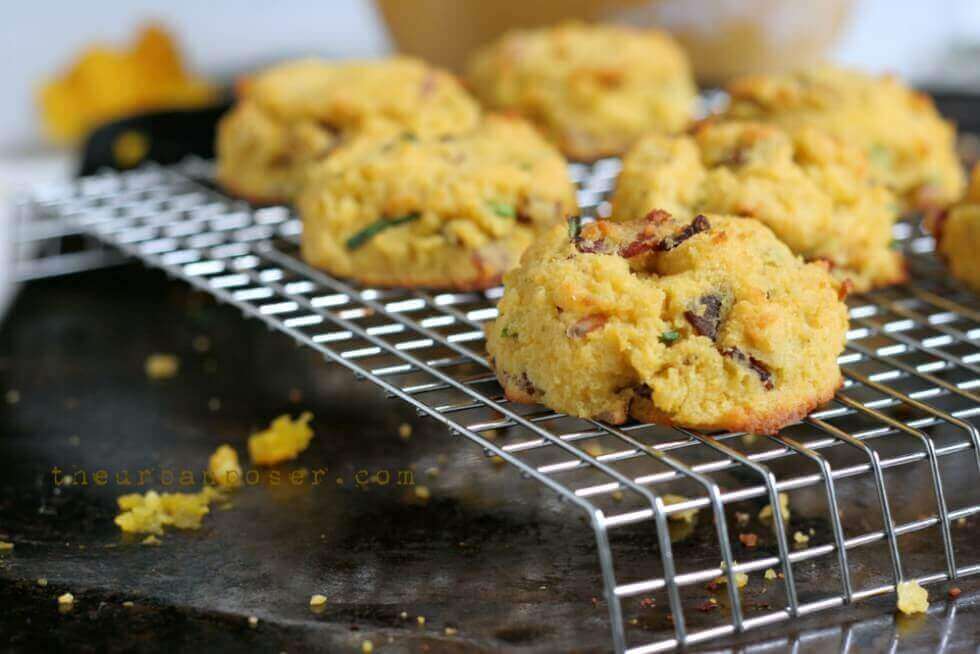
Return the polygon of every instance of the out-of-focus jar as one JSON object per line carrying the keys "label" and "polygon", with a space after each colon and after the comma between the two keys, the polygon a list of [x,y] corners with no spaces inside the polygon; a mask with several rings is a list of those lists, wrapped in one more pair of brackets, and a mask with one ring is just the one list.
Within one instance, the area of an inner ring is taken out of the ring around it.
{"label": "out-of-focus jar", "polygon": [[512,28],[541,26],[572,18],[662,27],[673,33],[690,54],[698,80],[704,83],[714,83],[738,74],[791,69],[818,61],[841,32],[853,0],[522,0],[376,0],[396,46],[400,51],[425,58],[441,66],[460,70],[470,51]]}

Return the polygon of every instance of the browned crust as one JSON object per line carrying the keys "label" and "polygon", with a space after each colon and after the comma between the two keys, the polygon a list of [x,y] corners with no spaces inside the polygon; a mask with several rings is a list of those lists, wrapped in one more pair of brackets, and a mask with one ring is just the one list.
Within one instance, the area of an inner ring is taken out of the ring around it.
{"label": "browned crust", "polygon": [[[716,422],[694,424],[675,421],[672,417],[656,408],[651,401],[641,398],[636,398],[629,404],[629,414],[625,411],[597,416],[580,416],[601,420],[614,425],[623,424],[629,416],[640,422],[671,427],[679,427],[707,431],[719,431],[742,432],[765,435],[776,435],[782,428],[797,423],[815,409],[829,402],[843,383],[843,378],[839,377],[837,383],[823,393],[802,401],[798,405],[776,412],[766,414],[741,411],[731,413]],[[526,404],[537,404],[539,399],[525,391],[512,381],[511,377],[497,368],[493,359],[489,357],[489,362],[494,371],[508,401]]]}
{"label": "browned crust", "polygon": [[735,432],[746,432],[754,434],[772,435],[778,433],[782,428],[798,422],[816,408],[830,401],[843,383],[842,376],[833,387],[822,393],[802,401],[797,405],[780,411],[769,413],[756,413],[741,411],[730,414],[715,422],[693,424],[676,422],[668,415],[660,411],[648,400],[631,403],[630,413],[633,418],[639,421],[673,427],[684,427],[707,431],[721,430]]}

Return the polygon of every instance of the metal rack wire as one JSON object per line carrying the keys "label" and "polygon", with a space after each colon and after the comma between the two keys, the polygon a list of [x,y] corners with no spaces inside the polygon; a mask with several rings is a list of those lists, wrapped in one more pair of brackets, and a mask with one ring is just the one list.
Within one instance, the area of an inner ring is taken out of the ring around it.
{"label": "metal rack wire", "polygon": [[[617,427],[507,402],[485,360],[482,325],[495,317],[500,288],[483,293],[448,293],[356,287],[306,266],[296,253],[300,222],[284,207],[254,209],[211,188],[208,162],[191,161],[175,168],[150,167],[34,189],[30,204],[35,214],[85,233],[216,296],[373,383],[505,461],[582,511],[594,534],[614,648],[635,654],[668,650],[892,593],[903,579],[928,584],[980,574],[980,561],[960,560],[962,539],[975,534],[967,519],[980,512],[980,304],[974,296],[948,283],[931,255],[933,241],[908,222],[898,225],[895,233],[914,265],[914,283],[850,298],[851,330],[841,362],[847,381],[832,403],[774,437],[757,438],[739,433],[713,434],[636,424]],[[601,215],[620,166],[615,159],[573,168],[583,211]],[[692,530],[712,543],[712,559],[690,558],[685,543]],[[617,567],[617,551],[640,547],[649,554],[644,566]],[[742,574],[752,575],[753,587],[765,572],[765,603],[737,587]],[[951,462],[972,482],[952,489],[943,481]],[[932,497],[903,495],[912,476],[925,479]],[[875,495],[869,504],[852,482],[869,483]],[[792,511],[777,510],[785,493]],[[755,517],[767,503],[771,519]],[[752,535],[766,546],[751,547]]]}

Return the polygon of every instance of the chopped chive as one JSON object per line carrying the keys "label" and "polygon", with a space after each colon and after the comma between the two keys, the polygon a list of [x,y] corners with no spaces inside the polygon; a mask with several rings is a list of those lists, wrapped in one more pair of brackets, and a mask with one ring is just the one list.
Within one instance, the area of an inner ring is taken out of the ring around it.
{"label": "chopped chive", "polygon": [[495,215],[502,217],[513,218],[516,216],[516,211],[513,205],[491,201],[486,203],[487,205]]}
{"label": "chopped chive", "polygon": [[504,326],[500,332],[501,337],[510,338],[517,338],[518,334],[514,332],[509,331],[507,326]]}
{"label": "chopped chive", "polygon": [[582,226],[580,216],[570,216],[567,221],[569,240],[575,241],[579,236]]}
{"label": "chopped chive", "polygon": [[416,212],[393,218],[382,218],[364,228],[347,239],[346,244],[347,250],[355,250],[361,247],[369,240],[379,233],[389,228],[414,221],[420,218],[421,214]]}
{"label": "chopped chive", "polygon": [[674,330],[670,330],[662,333],[659,338],[660,342],[664,344],[669,346],[680,338],[680,333]]}
{"label": "chopped chive", "polygon": [[401,134],[401,140],[409,142],[415,142],[419,140],[416,134],[412,132],[405,132]]}

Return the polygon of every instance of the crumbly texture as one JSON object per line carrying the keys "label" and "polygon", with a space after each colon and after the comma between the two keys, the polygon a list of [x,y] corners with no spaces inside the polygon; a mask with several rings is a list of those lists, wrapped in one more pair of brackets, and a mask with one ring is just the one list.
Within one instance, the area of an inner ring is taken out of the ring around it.
{"label": "crumbly texture", "polygon": [[144,370],[148,378],[156,380],[170,379],[178,375],[180,360],[175,354],[154,353],[147,357],[144,363]]}
{"label": "crumbly texture", "polygon": [[873,177],[894,190],[908,208],[928,209],[945,206],[957,199],[964,187],[964,176],[956,154],[954,125],[940,117],[930,97],[909,88],[893,76],[873,76],[852,70],[823,66],[787,74],[753,75],[737,79],[727,86],[732,101],[727,113],[731,117],[772,122],[794,131],[807,127],[819,128],[866,151],[872,166]]}
{"label": "crumbly texture", "polygon": [[426,136],[460,132],[471,128],[479,120],[480,108],[452,75],[413,59],[395,58],[376,61],[333,62],[322,60],[302,60],[282,64],[260,73],[240,84],[238,104],[219,122],[217,141],[217,179],[227,191],[257,203],[290,202],[303,183],[309,166],[327,157],[335,147],[354,136],[391,127]]}
{"label": "crumbly texture", "polygon": [[553,230],[528,250],[520,267],[505,276],[505,290],[498,307],[500,316],[486,328],[488,354],[509,400],[539,403],[571,415],[623,423],[629,414],[641,421],[695,428],[773,433],[830,399],[842,380],[836,358],[843,349],[848,322],[841,284],[831,277],[822,263],[803,263],[759,221],[716,215],[700,216],[688,223],[661,212],[633,222],[600,221],[583,226],[576,237],[574,224]]}
{"label": "crumbly texture", "polygon": [[908,615],[919,613],[925,613],[928,608],[928,593],[925,589],[921,587],[917,581],[905,581],[899,583],[896,588],[897,594],[897,607],[903,614]]}
{"label": "crumbly texture", "polygon": [[242,485],[243,475],[237,452],[231,445],[223,444],[216,449],[209,459],[208,472],[214,484],[222,488],[236,488]]}
{"label": "crumbly texture", "polygon": [[587,161],[621,153],[643,134],[650,131],[678,132],[688,124],[696,108],[696,89],[686,54],[665,32],[607,25],[566,23],[551,28],[512,31],[477,52],[469,64],[468,79],[476,94],[487,106],[497,110],[515,111],[533,121],[570,158]]}
{"label": "crumbly texture", "polygon": [[463,135],[424,139],[407,137],[398,133],[362,139],[338,152],[313,172],[297,203],[303,221],[302,254],[309,263],[332,273],[371,285],[477,289],[496,285],[504,272],[515,265],[536,234],[562,221],[566,215],[578,211],[565,159],[520,118],[489,116],[479,127]]}
{"label": "crumbly texture", "polygon": [[679,217],[690,218],[705,211],[755,218],[767,225],[788,247],[808,260],[822,259],[831,263],[831,272],[840,279],[849,279],[858,291],[902,281],[906,277],[903,256],[892,248],[892,227],[899,215],[899,208],[890,190],[872,181],[867,159],[860,150],[808,127],[791,134],[776,126],[744,121],[704,121],[688,136],[651,135],[643,139],[626,155],[613,200],[613,215],[621,219],[638,219],[653,209],[664,209]]}
{"label": "crumbly texture", "polygon": [[309,424],[313,417],[310,412],[304,412],[295,421],[287,414],[277,417],[266,430],[251,435],[248,440],[248,448],[250,457],[253,463],[260,465],[273,465],[295,459],[308,447],[314,435],[313,431]]}
{"label": "crumbly texture", "polygon": [[163,533],[165,525],[181,529],[200,529],[202,518],[210,512],[209,505],[216,499],[221,497],[221,493],[210,487],[205,487],[202,491],[195,493],[159,493],[155,491],[149,491],[145,494],[135,493],[124,495],[118,498],[117,502],[121,512],[114,520],[121,530],[128,533],[147,533],[159,535]]}
{"label": "crumbly texture", "polygon": [[946,263],[952,275],[970,287],[976,292],[980,293],[980,238],[980,163],[972,171],[970,188],[962,201],[945,212],[934,214],[927,221],[927,226],[936,238],[937,243],[936,252]]}

